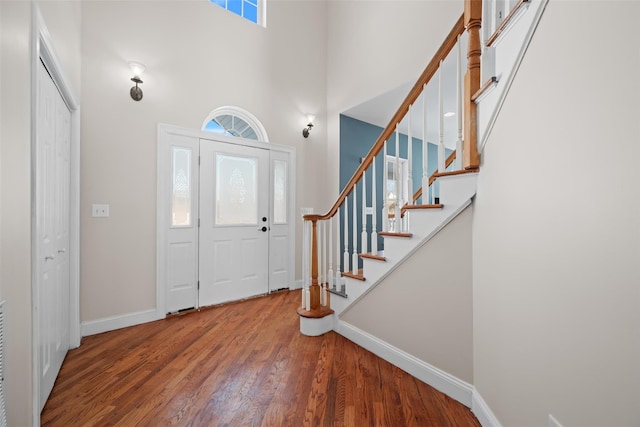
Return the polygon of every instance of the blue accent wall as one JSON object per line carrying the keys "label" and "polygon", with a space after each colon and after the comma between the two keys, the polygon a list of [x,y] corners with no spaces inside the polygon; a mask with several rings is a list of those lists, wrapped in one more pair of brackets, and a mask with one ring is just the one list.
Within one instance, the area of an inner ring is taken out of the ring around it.
{"label": "blue accent wall", "polygon": [[[382,132],[383,128],[340,114],[340,161],[339,170],[341,191],[348,182],[360,164],[360,159],[365,157]],[[422,139],[412,138],[412,163],[413,193],[421,186],[422,178]],[[383,161],[381,152],[376,158],[376,183],[377,205],[374,209],[379,229],[381,229],[381,216],[383,204]],[[437,148],[436,144],[428,143],[429,156],[427,172],[430,176],[437,168]],[[358,240],[362,229],[362,193],[361,182],[357,186],[357,201],[358,205],[356,226],[357,224]],[[349,231],[348,242],[351,249],[353,232],[352,193],[348,198],[348,213]],[[407,159],[408,155],[407,134],[400,134],[400,150],[399,157]],[[371,207],[371,170],[366,173],[367,195],[367,204]],[[395,133],[387,143],[387,154],[395,157]],[[367,218],[367,232],[371,232],[371,218]],[[378,249],[383,250],[383,239],[379,236]],[[341,226],[341,243],[345,232]],[[340,214],[343,221],[344,213],[342,208]],[[451,150],[447,150],[446,155],[450,154]],[[362,250],[359,244],[358,253]]]}

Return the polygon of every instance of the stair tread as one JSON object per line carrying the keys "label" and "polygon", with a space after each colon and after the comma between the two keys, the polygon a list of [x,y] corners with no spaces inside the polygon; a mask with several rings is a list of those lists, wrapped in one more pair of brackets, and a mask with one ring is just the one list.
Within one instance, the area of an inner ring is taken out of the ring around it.
{"label": "stair tread", "polygon": [[403,210],[418,209],[439,209],[443,208],[443,204],[421,204],[417,205],[406,205],[401,209]]}
{"label": "stair tread", "polygon": [[341,273],[343,277],[347,277],[362,281],[365,281],[365,277],[363,275],[363,270],[361,269],[360,268],[357,275],[350,272],[345,272]]}
{"label": "stair tread", "polygon": [[430,204],[410,205],[406,205],[402,207],[401,212],[401,216],[403,217],[407,210],[422,210],[437,209],[441,209],[443,208],[443,204]]}
{"label": "stair tread", "polygon": [[460,170],[452,171],[448,171],[436,173],[433,175],[437,178],[438,177],[443,177],[467,174],[480,172],[479,171],[478,167],[473,169]]}
{"label": "stair tread", "polygon": [[325,306],[320,306],[318,309],[307,310],[303,307],[299,307],[297,310],[298,315],[303,317],[310,318],[322,318],[330,315],[334,313],[334,310],[329,307]]}
{"label": "stair tread", "polygon": [[373,254],[369,253],[363,253],[358,255],[360,256],[358,257],[364,258],[382,261],[386,261],[386,258],[383,256]]}
{"label": "stair tread", "polygon": [[412,237],[412,233],[389,232],[378,232],[378,235],[390,237],[399,237],[408,238]]}

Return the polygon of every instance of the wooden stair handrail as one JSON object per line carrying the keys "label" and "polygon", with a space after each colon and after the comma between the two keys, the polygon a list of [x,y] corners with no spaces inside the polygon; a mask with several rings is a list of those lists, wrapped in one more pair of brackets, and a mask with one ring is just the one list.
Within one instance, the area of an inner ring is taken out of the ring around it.
{"label": "wooden stair handrail", "polygon": [[457,21],[425,69],[408,94],[405,99],[378,138],[360,165],[344,188],[331,208],[325,215],[304,215],[304,220],[321,220],[329,219],[334,216],[348,195],[361,178],[363,172],[367,170],[375,157],[382,149],[385,143],[394,132],[397,124],[401,121],[408,112],[409,108],[418,98],[422,92],[424,85],[429,82],[439,69],[440,61],[445,59],[457,43],[459,37],[465,30],[465,16],[464,12]]}

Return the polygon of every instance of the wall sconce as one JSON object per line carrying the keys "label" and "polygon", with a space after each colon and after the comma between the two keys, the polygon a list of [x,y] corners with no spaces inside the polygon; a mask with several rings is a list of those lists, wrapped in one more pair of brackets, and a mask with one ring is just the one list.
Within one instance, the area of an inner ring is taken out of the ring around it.
{"label": "wall sconce", "polygon": [[302,129],[302,134],[304,138],[308,138],[309,135],[311,130],[314,127],[313,122],[315,118],[315,116],[311,114],[310,113],[307,117],[308,123],[306,127]]}
{"label": "wall sconce", "polygon": [[146,68],[143,63],[135,62],[129,62],[129,66],[134,75],[131,79],[131,81],[135,82],[135,86],[130,89],[130,94],[131,98],[135,101],[140,101],[143,97],[143,90],[137,85],[143,83],[140,77]]}

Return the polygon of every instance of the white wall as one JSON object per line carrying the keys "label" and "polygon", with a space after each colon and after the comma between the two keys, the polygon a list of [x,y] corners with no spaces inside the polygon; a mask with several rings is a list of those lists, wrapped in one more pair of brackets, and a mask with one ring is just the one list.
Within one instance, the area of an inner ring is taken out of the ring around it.
{"label": "white wall", "polygon": [[0,193],[2,204],[1,242],[2,252],[0,284],[3,298],[6,302],[6,365],[5,370],[6,380],[8,420],[10,425],[29,425],[31,421],[32,400],[31,341],[31,227],[30,174],[31,148],[30,115],[31,111],[30,64],[30,40],[31,4],[27,2],[4,2],[0,3],[2,11],[1,33],[2,79],[2,114],[0,126],[2,147],[0,152],[2,179]]}
{"label": "white wall", "polygon": [[[22,1],[0,1],[1,26],[1,76],[0,157],[0,207],[1,211],[0,276],[0,293],[7,302],[6,331],[6,387],[9,425],[21,426],[32,425],[32,376],[31,241],[31,130],[31,37],[32,3]],[[49,29],[56,53],[61,52],[59,56],[63,70],[76,94],[80,94],[79,79],[80,72],[79,47],[80,3],[71,1],[51,2],[42,8],[42,15]]]}
{"label": "white wall", "polygon": [[339,114],[346,110],[408,82],[415,82],[463,11],[463,0],[428,0],[424,1],[396,0],[364,1],[342,0],[328,2],[328,44],[326,76],[327,80],[328,153],[327,164],[336,165],[336,172],[327,177],[331,191],[329,199],[322,200],[327,211],[340,190],[337,169],[339,157]]}
{"label": "white wall", "polygon": [[397,269],[341,316],[342,320],[468,383],[473,382],[472,319],[472,309],[471,226],[474,210],[470,206],[458,216]]}
{"label": "white wall", "polygon": [[640,130],[638,123],[640,84],[637,75],[640,63],[635,27],[640,11],[640,2],[598,1],[571,2],[550,1],[546,11],[485,148],[475,204],[473,245],[474,317],[474,385],[504,426],[547,426],[549,413],[566,426],[627,426],[640,424],[639,392],[640,370],[640,177],[638,165]]}
{"label": "white wall", "polygon": [[[83,3],[82,44],[82,119],[81,224],[82,230],[81,315],[83,322],[155,308],[156,130],[158,122],[198,129],[212,109],[225,105],[237,105],[250,111],[262,121],[272,142],[297,147],[297,209],[302,206],[312,207],[324,188],[320,178],[325,166],[316,159],[325,159],[325,75],[326,3],[322,1],[269,1],[267,29],[254,25],[206,1],[123,2],[95,1]],[[148,66],[143,78],[144,100],[135,103],[129,96],[130,76],[127,61],[139,60]],[[301,135],[306,113],[318,114],[317,125],[307,141]],[[90,218],[91,203],[110,203],[110,218]]]}

